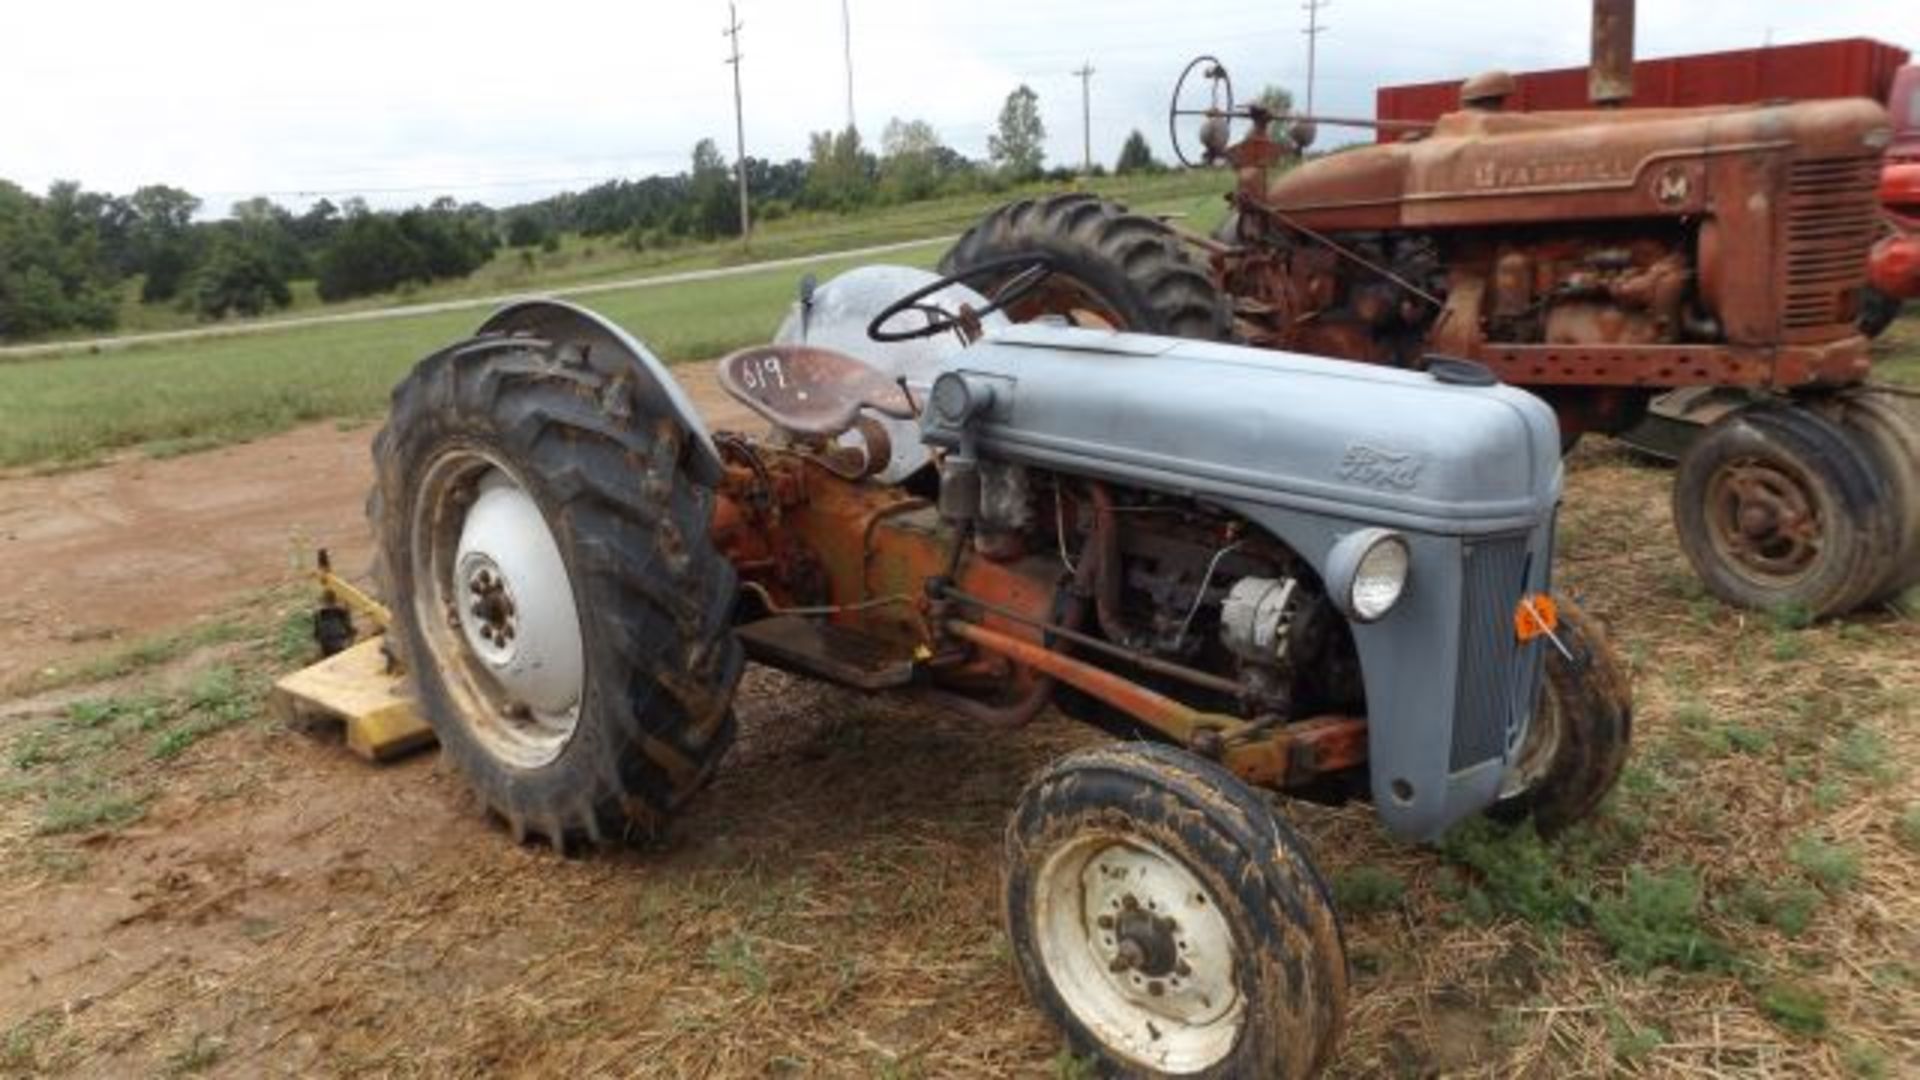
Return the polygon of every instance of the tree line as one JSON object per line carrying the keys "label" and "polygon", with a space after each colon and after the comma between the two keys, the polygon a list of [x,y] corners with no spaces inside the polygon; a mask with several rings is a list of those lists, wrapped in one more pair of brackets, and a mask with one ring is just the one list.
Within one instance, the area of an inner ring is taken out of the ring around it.
{"label": "tree line", "polygon": [[[636,251],[739,234],[736,173],[710,138],[695,145],[687,172],[610,182],[504,209],[445,198],[403,210],[376,210],[356,198],[336,204],[324,197],[299,213],[261,197],[235,203],[222,221],[197,220],[202,202],[187,190],[155,183],[124,196],[84,190],[77,182],[59,181],[40,196],[0,179],[0,339],[17,339],[70,329],[111,330],[135,281],[141,303],[175,305],[206,319],[258,315],[291,304],[293,280],[311,279],[321,301],[333,302],[471,274],[504,247],[557,249],[561,233],[618,238]],[[847,212],[962,193],[998,190],[1043,177],[1070,179],[1071,169],[1045,169],[1044,133],[1035,92],[1022,84],[1007,97],[982,162],[947,147],[926,121],[894,118],[884,127],[876,153],[854,128],[814,133],[807,158],[776,162],[749,156],[744,161],[755,221],[776,220],[796,211]],[[1121,150],[1114,169],[1123,173],[1161,170],[1141,132],[1134,131]]]}

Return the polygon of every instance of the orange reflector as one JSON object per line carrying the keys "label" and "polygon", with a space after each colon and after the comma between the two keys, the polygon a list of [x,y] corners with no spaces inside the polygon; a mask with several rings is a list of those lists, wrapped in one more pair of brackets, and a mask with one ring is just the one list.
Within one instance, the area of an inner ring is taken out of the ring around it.
{"label": "orange reflector", "polygon": [[1515,609],[1514,616],[1515,631],[1518,641],[1527,642],[1543,635],[1551,635],[1558,625],[1557,607],[1552,597],[1543,593],[1523,597]]}

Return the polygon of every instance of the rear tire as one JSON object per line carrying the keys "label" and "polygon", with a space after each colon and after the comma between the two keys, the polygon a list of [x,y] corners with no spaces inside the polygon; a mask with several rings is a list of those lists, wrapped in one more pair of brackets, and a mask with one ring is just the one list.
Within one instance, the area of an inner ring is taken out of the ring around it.
{"label": "rear tire", "polygon": [[[517,838],[542,837],[557,848],[650,836],[706,781],[734,735],[730,696],[742,667],[741,648],[729,632],[735,574],[707,540],[712,493],[692,480],[683,464],[688,434],[672,416],[653,415],[624,372],[594,368],[583,349],[530,338],[487,336],[442,350],[422,361],[393,392],[391,418],[373,443],[377,480],[368,508],[379,546],[379,570],[394,613],[392,641],[409,670],[423,713],[486,807],[506,821]],[[462,580],[478,506],[504,487],[529,497],[563,567],[495,610],[526,618],[521,637],[503,645],[463,620],[480,582]],[[538,708],[498,653],[517,647],[535,660],[571,651],[577,688],[571,712]],[[534,610],[566,612],[578,630],[536,640]]]}
{"label": "rear tire", "polygon": [[1875,456],[1837,423],[1798,405],[1765,403],[1729,414],[1706,429],[1681,458],[1673,490],[1673,514],[1680,546],[1711,592],[1730,603],[1766,612],[1799,607],[1815,618],[1845,613],[1869,598],[1886,575],[1900,539],[1889,489]]}
{"label": "rear tire", "polygon": [[1540,836],[1549,837],[1590,817],[1615,785],[1629,755],[1632,713],[1630,684],[1598,623],[1565,597],[1556,597],[1559,619],[1556,636],[1572,655],[1571,661],[1549,642],[1546,646],[1545,681],[1540,702],[1499,799],[1486,813],[1495,819],[1514,825],[1531,817]]}
{"label": "rear tire", "polygon": [[[999,259],[1029,255],[1046,255],[1054,271],[1034,292],[1006,312],[1017,322],[1049,314],[1064,315],[1083,325],[1105,325],[1115,329],[1205,340],[1225,340],[1231,331],[1229,306],[1205,269],[1171,228],[1156,219],[1127,212],[1125,207],[1089,194],[1078,193],[1017,201],[994,211],[967,231],[940,262],[941,274],[955,274]],[[987,296],[1001,283],[983,277],[975,286]]]}
{"label": "rear tire", "polygon": [[1325,1065],[1337,1040],[1349,987],[1344,945],[1330,893],[1298,839],[1261,796],[1221,768],[1186,752],[1152,744],[1120,744],[1072,754],[1049,765],[1028,785],[1006,832],[1005,914],[1017,968],[1032,1000],[1064,1031],[1075,1053],[1094,1056],[1104,1076],[1302,1077]]}

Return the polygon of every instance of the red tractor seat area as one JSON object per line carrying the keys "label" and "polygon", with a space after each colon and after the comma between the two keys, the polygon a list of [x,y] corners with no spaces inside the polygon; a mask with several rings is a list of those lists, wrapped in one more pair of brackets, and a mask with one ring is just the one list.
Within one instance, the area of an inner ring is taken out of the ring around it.
{"label": "red tractor seat area", "polygon": [[904,390],[880,371],[846,353],[804,344],[767,344],[741,349],[720,360],[718,374],[720,384],[729,394],[780,429],[807,436],[833,437],[850,428],[864,406],[896,419],[909,419],[917,414]]}

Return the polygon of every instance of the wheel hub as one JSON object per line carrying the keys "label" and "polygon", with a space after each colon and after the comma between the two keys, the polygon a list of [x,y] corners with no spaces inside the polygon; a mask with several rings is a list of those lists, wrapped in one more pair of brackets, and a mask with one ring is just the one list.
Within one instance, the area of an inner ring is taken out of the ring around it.
{"label": "wheel hub", "polygon": [[1085,837],[1066,845],[1045,862],[1035,895],[1041,957],[1067,1005],[1109,1045],[1129,1048],[1140,1060],[1170,1072],[1198,1071],[1218,1061],[1232,1048],[1246,1008],[1235,979],[1235,945],[1230,927],[1201,882],[1183,863],[1136,836],[1124,839]]}
{"label": "wheel hub", "polygon": [[1732,462],[1713,480],[1709,498],[1714,541],[1731,559],[1759,577],[1794,578],[1806,573],[1818,559],[1822,526],[1816,505],[1800,479],[1773,463],[1752,458]]}

